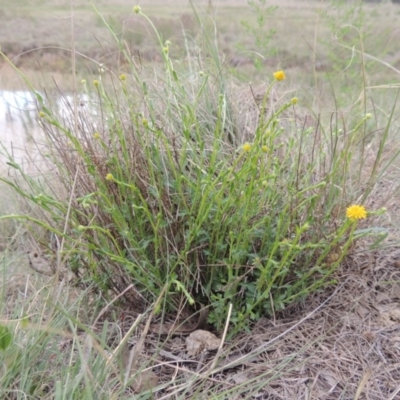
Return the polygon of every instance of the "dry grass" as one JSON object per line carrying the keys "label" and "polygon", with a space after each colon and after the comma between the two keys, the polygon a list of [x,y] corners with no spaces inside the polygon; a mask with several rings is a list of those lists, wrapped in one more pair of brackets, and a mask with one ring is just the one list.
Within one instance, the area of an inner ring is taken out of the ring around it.
{"label": "dry grass", "polygon": [[[107,331],[107,341],[111,349],[116,349],[126,337],[129,348],[135,349],[143,338],[144,342],[140,346],[139,366],[130,368],[136,377],[128,389],[117,398],[153,390],[153,399],[207,399],[212,398],[289,400],[287,399],[328,400],[345,399],[396,400],[400,392],[400,262],[398,218],[399,195],[394,193],[389,203],[384,195],[397,180],[398,167],[395,163],[374,190],[370,200],[375,207],[386,204],[389,214],[375,219],[374,223],[391,229],[386,248],[375,251],[368,250],[368,243],[359,243],[337,273],[338,286],[310,296],[300,304],[294,305],[271,318],[264,318],[244,333],[224,343],[222,352],[205,351],[195,356],[187,354],[186,335],[160,336],[146,330],[146,319],[129,333],[140,314],[110,304],[105,315],[98,310],[88,314],[85,307],[80,307],[80,321],[90,326],[101,313],[101,319],[93,327],[97,340]],[[29,302],[25,312],[46,315],[46,289],[34,274],[26,275],[26,264],[17,257],[16,262],[20,267],[4,284],[7,288],[2,318],[12,318],[19,304]],[[97,354],[96,345],[88,345],[88,337],[84,332],[72,334],[61,330],[56,343],[60,355],[49,348],[47,368],[59,369],[80,359],[79,341],[82,348]],[[107,396],[111,397],[120,390],[116,373],[125,373],[129,361],[125,356],[116,371],[108,375]],[[64,289],[59,294],[67,310],[81,295],[78,289]],[[45,392],[51,397],[52,389],[48,387]]]}
{"label": "dry grass", "polygon": [[[246,332],[224,344],[222,353],[205,351],[196,356],[187,355],[186,336],[161,337],[146,331],[145,320],[126,337],[139,314],[112,305],[93,328],[97,340],[106,331],[109,348],[115,350],[125,337],[130,349],[141,343],[138,361],[144,365],[145,372],[136,369],[137,378],[128,391],[118,398],[126,398],[158,386],[151,398],[160,399],[282,399],[327,400],[342,399],[395,400],[400,398],[400,285],[399,214],[400,194],[391,189],[399,182],[399,163],[392,165],[378,180],[366,205],[369,209],[388,208],[388,215],[374,219],[375,225],[388,228],[390,232],[386,248],[374,251],[368,250],[368,243],[358,243],[337,274],[338,286],[310,296],[301,304],[297,304],[270,318],[264,318]],[[18,1],[0,11],[0,35],[4,38],[2,49],[12,57],[25,53],[16,63],[24,69],[35,60],[35,69],[64,71],[71,67],[69,51],[42,48],[48,46],[70,46],[69,10],[63,1],[54,8],[46,6],[34,7],[29,3]],[[329,83],[321,78],[331,67],[326,47],[313,58],[312,40],[316,27],[315,6],[322,7],[320,2],[302,2],[291,0],[280,4],[284,10],[274,21],[278,30],[293,20],[291,35],[295,37],[303,27],[301,45],[294,47],[282,45],[288,38],[279,37],[275,47],[283,49],[265,62],[270,66],[284,65],[292,80],[288,85],[291,92],[301,77],[309,75],[322,94],[309,102],[317,108],[325,104],[326,87],[335,84],[334,79]],[[10,262],[20,267],[2,276],[3,300],[2,319],[17,319],[16,309],[20,308],[33,315],[42,315],[41,323],[46,324],[47,290],[53,283],[45,282],[28,268],[26,257],[16,258],[12,257]],[[79,44],[77,49],[99,62],[115,63],[114,50],[106,45],[99,51],[97,40],[108,42],[105,30],[90,16],[87,2],[75,3],[76,40]],[[48,369],[56,370],[80,358],[76,342],[87,350],[87,335],[81,331],[71,332],[64,330],[55,340],[62,357],[51,357],[50,346],[45,354]],[[162,2],[162,8],[149,0],[140,4],[152,6],[157,25],[168,27],[172,35],[180,38],[182,15],[190,16],[189,9],[182,10],[177,2]],[[246,72],[253,72],[247,54],[237,54],[234,44],[237,39],[237,20],[222,26],[221,44],[227,64],[239,66]],[[382,52],[374,54],[400,70],[400,52],[390,44],[397,43],[398,30],[381,34]],[[132,31],[132,52],[139,46],[142,52],[139,56],[153,63],[152,48],[141,41],[147,32],[138,26],[126,24],[127,34]],[[388,3],[376,12],[374,6],[367,9],[377,28],[397,18],[399,9]],[[121,2],[100,2],[99,8],[115,18],[116,24],[126,21],[124,15],[131,10],[132,3]],[[218,8],[217,18],[227,21],[243,11],[245,2],[231,0],[229,9]],[[66,309],[84,294],[78,287],[59,292]],[[104,398],[112,398],[118,387],[117,370],[108,376]],[[243,112],[254,106],[257,94],[246,88],[239,95],[243,96]],[[80,305],[81,322],[90,327],[101,311],[94,308],[92,316]],[[378,67],[370,85],[377,79],[389,81],[398,75],[393,71],[382,77],[382,71]],[[9,257],[3,237],[10,238],[9,234],[0,236],[0,257]],[[369,157],[364,169],[367,177],[373,167],[374,159]],[[51,398],[54,388],[49,385],[43,392],[43,398]],[[7,70],[2,72],[2,81],[13,79]],[[93,352],[104,358],[96,346],[91,346]],[[83,61],[81,65],[94,72],[93,67]],[[125,369],[128,361],[123,358],[121,370]],[[296,123],[302,126],[305,112]],[[26,42],[27,32],[33,32],[31,39]],[[14,81],[9,86],[16,87],[21,83]],[[398,143],[393,142],[392,151],[397,149]],[[66,77],[62,74],[56,77],[57,81]],[[316,115],[305,121],[316,121]],[[15,15],[20,19],[11,19],[9,15]],[[390,160],[390,152],[383,159]],[[65,85],[71,84],[67,77]]]}
{"label": "dry grass", "polygon": [[[69,1],[62,0],[56,4],[37,5],[22,1],[7,5],[0,13],[0,31],[2,50],[21,68],[33,69],[37,71],[50,71],[54,74],[71,71],[71,42],[73,34],[79,70],[97,74],[97,69],[92,60],[114,67],[121,65],[118,50],[112,43],[110,33],[87,2],[75,1],[72,14]],[[272,54],[258,54],[263,63],[274,68],[282,66],[290,73],[292,87],[307,74],[313,82],[327,88],[327,82],[323,82],[326,72],[336,75],[339,52],[348,52],[340,47],[339,42],[342,37],[341,28],[346,25],[352,26],[346,34],[345,41],[351,46],[358,36],[356,16],[341,16],[337,9],[329,7],[329,2],[287,0],[283,2],[274,1],[267,4],[280,6],[276,13],[268,17],[268,29],[274,29],[277,33],[271,43]],[[208,1],[197,2],[203,15],[210,15],[219,26],[218,42],[221,53],[227,64],[254,77],[262,75],[252,67],[254,40],[240,25],[241,20],[256,21],[245,1],[213,2],[213,8],[207,8]],[[369,30],[364,34],[365,46],[370,52],[373,48],[372,56],[389,63],[400,70],[400,54],[396,46],[400,35],[396,27],[399,7],[390,4],[365,4],[364,21]],[[134,56],[146,63],[161,60],[149,39],[149,29],[132,15],[132,3],[122,0],[117,3],[95,2],[109,24],[123,40]],[[178,2],[141,2],[142,7],[153,20],[163,37],[172,41],[177,55],[184,43],[183,28],[189,37],[195,37],[200,31],[188,2],[182,0]],[[372,76],[379,76],[379,83],[393,82],[395,75],[386,70],[384,76],[378,64]],[[336,33],[333,37],[328,24],[330,18],[343,19],[343,24],[338,24]],[[74,29],[71,33],[71,14],[74,21]],[[324,16],[325,11],[331,13],[332,17]],[[8,79],[3,79],[3,84],[8,85]]]}
{"label": "dry grass", "polygon": [[[188,356],[184,336],[176,336],[165,339],[152,333],[146,334],[140,356],[141,362],[147,372],[140,371],[127,394],[158,387],[153,393],[153,398],[208,399],[213,397],[236,399],[338,399],[397,399],[400,392],[400,340],[399,336],[400,320],[400,253],[397,248],[373,253],[364,253],[349,258],[340,273],[338,289],[310,296],[300,305],[294,305],[272,319],[263,319],[248,332],[224,344],[223,350],[213,368],[216,351],[203,352],[197,356]],[[31,298],[26,313],[43,313],[44,290],[37,292],[38,282],[34,279],[17,273],[7,283],[7,293],[4,316],[12,316],[16,302]],[[138,316],[111,306],[112,311],[94,328],[99,336],[104,329],[104,321],[108,324],[108,343],[115,347],[122,339]],[[76,345],[77,338],[87,348],[87,338],[84,333],[77,336],[60,336],[58,347],[65,357],[65,362],[71,363],[71,351],[75,360],[79,355]],[[128,339],[131,346],[136,347],[145,328],[142,323]],[[49,360],[49,367],[60,368],[61,359],[53,355]],[[110,375],[110,383],[116,391],[115,376]],[[70,292],[71,300],[79,294]]]}

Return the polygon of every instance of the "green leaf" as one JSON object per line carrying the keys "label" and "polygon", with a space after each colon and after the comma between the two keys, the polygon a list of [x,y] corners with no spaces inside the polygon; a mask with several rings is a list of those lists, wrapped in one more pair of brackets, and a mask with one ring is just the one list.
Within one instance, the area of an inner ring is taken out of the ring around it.
{"label": "green leaf", "polygon": [[11,162],[6,162],[6,164],[11,166],[12,167],[16,169],[20,169],[20,167],[17,163]]}
{"label": "green leaf", "polygon": [[8,327],[0,325],[0,350],[4,350],[8,348],[11,343],[12,339],[12,335]]}
{"label": "green leaf", "polygon": [[38,93],[40,92],[35,91],[34,93],[37,99],[40,103],[41,104],[45,103],[44,102],[43,97]]}
{"label": "green leaf", "polygon": [[380,227],[369,227],[371,228],[359,229],[355,231],[354,230],[354,235],[358,235],[377,234],[384,234],[389,232],[390,231],[386,228]]}
{"label": "green leaf", "polygon": [[370,247],[370,249],[374,249],[378,247],[387,237],[389,233],[389,230],[385,228],[379,227],[370,227],[372,228],[360,229],[355,231],[354,234],[354,238],[358,238],[369,235],[375,235],[378,237],[377,238]]}

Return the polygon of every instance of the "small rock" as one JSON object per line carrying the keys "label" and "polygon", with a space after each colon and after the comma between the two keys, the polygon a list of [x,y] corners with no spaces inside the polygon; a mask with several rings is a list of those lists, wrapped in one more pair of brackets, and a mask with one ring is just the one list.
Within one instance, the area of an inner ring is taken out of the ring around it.
{"label": "small rock", "polygon": [[195,356],[199,354],[204,351],[215,350],[219,347],[221,343],[221,339],[217,338],[214,334],[208,331],[202,330],[196,330],[189,335],[186,339],[186,344],[187,352],[189,356]]}

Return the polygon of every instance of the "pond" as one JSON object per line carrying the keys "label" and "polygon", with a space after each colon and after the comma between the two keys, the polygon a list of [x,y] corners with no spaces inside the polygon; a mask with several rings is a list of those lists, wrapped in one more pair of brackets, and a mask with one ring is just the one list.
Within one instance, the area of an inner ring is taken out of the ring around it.
{"label": "pond", "polygon": [[[46,164],[44,156],[48,151],[48,147],[45,136],[40,125],[40,119],[38,113],[38,104],[33,93],[21,90],[14,91],[4,90],[0,92],[0,175],[10,174],[16,169],[10,166],[8,154],[21,169],[31,175],[38,174],[46,170]],[[65,95],[56,97],[51,100],[52,108],[55,112],[66,124],[73,119],[73,107],[71,106],[74,100],[72,95],[67,94]],[[85,94],[79,97],[79,110],[86,112],[89,110],[89,99]],[[45,97],[41,92],[40,96]]]}
{"label": "pond", "polygon": [[5,154],[10,154],[15,161],[24,171],[28,172],[37,173],[43,165],[43,158],[40,154],[41,148],[45,145],[43,135],[37,121],[37,110],[36,101],[32,93],[25,91],[9,91],[5,90],[0,92],[0,174],[4,174],[11,173],[10,166],[7,164],[8,158]]}

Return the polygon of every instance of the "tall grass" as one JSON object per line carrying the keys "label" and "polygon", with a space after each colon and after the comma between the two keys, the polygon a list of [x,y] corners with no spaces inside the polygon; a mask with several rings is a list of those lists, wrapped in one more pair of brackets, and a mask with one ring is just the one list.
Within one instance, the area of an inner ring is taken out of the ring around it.
{"label": "tall grass", "polygon": [[[284,71],[270,72],[269,85],[260,103],[251,111],[254,123],[246,139],[241,134],[245,129],[231,112],[237,108],[226,77],[217,57],[218,50],[208,32],[204,33],[204,50],[200,61],[189,53],[183,63],[174,62],[169,55],[171,43],[162,39],[146,15],[137,8],[138,13],[155,30],[164,66],[148,71],[138,68],[115,34],[115,40],[130,64],[128,73],[117,76],[113,71],[103,72],[94,82],[83,82],[83,90],[89,99],[86,105],[73,104],[65,116],[60,115],[36,92],[39,108],[40,123],[49,142],[51,169],[55,167],[61,188],[48,183],[49,191],[21,170],[21,177],[29,183],[30,191],[21,190],[8,178],[1,178],[41,209],[42,214],[36,221],[29,215],[28,220],[37,223],[57,237],[63,268],[73,271],[79,280],[96,284],[102,292],[122,293],[132,282],[135,288],[126,299],[145,309],[165,292],[165,311],[178,311],[187,306],[210,306],[209,322],[221,330],[229,302],[234,305],[230,321],[235,331],[242,329],[265,313],[271,314],[327,284],[355,239],[356,221],[346,218],[345,211],[352,201],[367,197],[356,183],[364,179],[362,164],[368,115],[361,117],[348,131],[340,130],[336,121],[327,129],[316,127],[306,128],[296,116],[297,98],[284,98],[276,104],[271,96],[285,78]],[[377,154],[376,166],[387,136],[391,121],[390,117]],[[373,168],[367,188],[373,185],[377,173]],[[20,168],[11,158],[10,165]]]}
{"label": "tall grass", "polygon": [[[247,109],[245,115],[235,82],[223,68],[214,32],[204,29],[200,42],[194,43],[188,36],[185,59],[178,61],[169,56],[174,45],[160,35],[148,17],[137,5],[133,11],[148,24],[156,37],[162,64],[146,68],[137,64],[106,20],[95,10],[98,16],[107,26],[128,66],[126,70],[116,72],[100,66],[100,75],[93,81],[83,81],[72,102],[66,100],[62,114],[26,80],[36,96],[39,122],[48,142],[47,171],[40,180],[32,178],[4,148],[10,166],[17,172],[18,180],[0,177],[36,210],[30,214],[1,216],[0,220],[13,218],[24,223],[52,259],[55,276],[64,278],[73,274],[75,283],[111,299],[116,297],[140,313],[153,308],[153,314],[164,316],[209,308],[208,322],[218,331],[228,322],[230,338],[264,315],[272,315],[335,281],[335,273],[358,238],[376,232],[368,221],[382,210],[365,210],[365,205],[377,180],[398,154],[394,153],[388,161],[383,156],[392,128],[396,99],[379,137],[369,124],[373,116],[361,105],[347,126],[335,112],[327,126],[315,119],[310,127],[296,97],[286,96],[282,88],[285,72],[270,70],[266,75],[267,85],[260,100]],[[108,327],[98,336],[86,330],[96,343],[96,357],[77,340],[77,328],[85,330],[84,323],[56,302],[58,310],[42,331],[43,319],[31,323],[28,348],[36,347],[28,360],[39,363],[34,374],[44,373],[40,366],[40,356],[52,343],[50,334],[64,334],[68,323],[82,364],[69,363],[69,373],[51,384],[57,398],[75,398],[84,384],[88,387],[87,398],[95,398],[106,375],[115,376],[115,385],[122,384],[116,371],[112,371],[104,349],[113,347],[105,341]],[[29,393],[39,393],[24,358],[8,365],[3,387],[12,387],[13,369],[24,370],[22,387]],[[15,341],[19,342],[21,333],[17,324]],[[205,26],[194,8],[200,27]],[[371,143],[376,149],[370,161]],[[226,322],[230,303],[233,311]],[[90,371],[84,367],[89,364],[96,366]]]}

